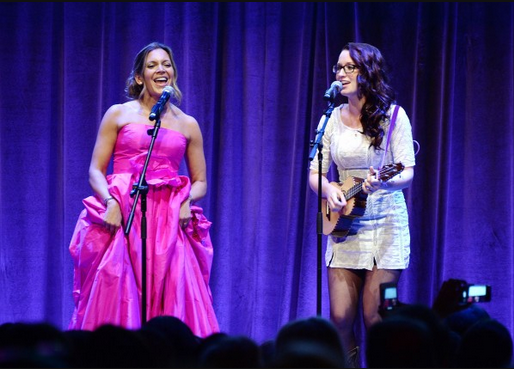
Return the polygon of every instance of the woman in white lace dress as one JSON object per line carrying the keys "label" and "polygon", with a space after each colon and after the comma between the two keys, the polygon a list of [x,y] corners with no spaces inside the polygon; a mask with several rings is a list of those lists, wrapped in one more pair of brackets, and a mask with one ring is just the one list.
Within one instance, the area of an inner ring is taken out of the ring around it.
{"label": "woman in white lace dress", "polygon": [[[343,85],[339,93],[347,98],[347,103],[343,103],[334,109],[326,126],[322,141],[322,195],[333,216],[343,214],[345,219],[351,219],[347,232],[328,236],[326,260],[330,301],[330,318],[339,329],[351,366],[358,366],[359,348],[354,331],[359,303],[362,298],[362,314],[366,328],[381,320],[379,312],[381,283],[398,282],[401,272],[409,266],[410,238],[407,207],[402,190],[411,184],[414,174],[415,157],[410,120],[403,108],[395,104],[395,92],[388,83],[383,56],[376,47],[363,43],[349,43],[344,47],[334,68],[335,78]],[[334,186],[326,176],[333,162],[337,166],[338,177],[334,182],[347,183],[355,177],[363,179],[360,195],[346,200],[342,186]],[[318,194],[318,161],[311,161],[309,180],[310,188]],[[381,169],[399,164],[400,169],[389,178],[380,177]],[[395,107],[398,107],[394,126],[389,138],[389,132]],[[356,211],[360,205],[363,209],[360,214]]]}

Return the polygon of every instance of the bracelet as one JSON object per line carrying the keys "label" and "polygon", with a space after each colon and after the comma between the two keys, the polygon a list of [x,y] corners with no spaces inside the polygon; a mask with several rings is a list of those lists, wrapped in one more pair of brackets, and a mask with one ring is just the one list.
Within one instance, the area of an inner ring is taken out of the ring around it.
{"label": "bracelet", "polygon": [[192,195],[190,193],[188,199],[190,202],[190,204],[193,204],[194,203],[194,199]]}
{"label": "bracelet", "polygon": [[114,197],[110,196],[108,197],[103,200],[105,205],[106,207],[108,203],[110,200],[115,200]]}

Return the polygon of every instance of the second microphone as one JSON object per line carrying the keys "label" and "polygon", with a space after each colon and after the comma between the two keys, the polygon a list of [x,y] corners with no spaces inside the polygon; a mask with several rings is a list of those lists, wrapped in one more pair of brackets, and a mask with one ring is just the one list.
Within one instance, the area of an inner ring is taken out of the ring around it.
{"label": "second microphone", "polygon": [[338,94],[339,94],[343,87],[342,83],[339,81],[334,81],[331,85],[326,91],[324,95],[324,99],[332,102]]}
{"label": "second microphone", "polygon": [[160,115],[166,104],[172,95],[174,96],[174,91],[173,87],[169,86],[165,86],[162,93],[160,98],[157,103],[153,107],[149,116],[149,120],[152,121],[156,120]]}

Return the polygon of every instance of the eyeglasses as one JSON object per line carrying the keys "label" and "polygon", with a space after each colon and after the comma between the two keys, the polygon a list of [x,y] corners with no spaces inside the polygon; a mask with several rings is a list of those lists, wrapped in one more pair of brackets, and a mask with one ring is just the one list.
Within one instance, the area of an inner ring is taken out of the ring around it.
{"label": "eyeglasses", "polygon": [[334,74],[337,74],[342,70],[340,69],[344,70],[345,74],[349,75],[350,74],[354,73],[356,69],[358,69],[356,65],[350,64],[348,64],[344,66],[337,64],[332,67],[332,70]]}

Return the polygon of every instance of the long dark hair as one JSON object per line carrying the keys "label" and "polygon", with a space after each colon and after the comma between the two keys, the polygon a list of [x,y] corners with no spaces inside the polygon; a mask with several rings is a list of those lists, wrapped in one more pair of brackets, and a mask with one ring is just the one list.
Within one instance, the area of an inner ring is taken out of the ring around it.
{"label": "long dark hair", "polygon": [[384,59],[380,51],[375,47],[366,43],[359,43],[351,42],[344,46],[343,50],[348,50],[351,57],[358,68],[359,74],[357,78],[359,89],[359,98],[365,97],[365,102],[362,108],[360,117],[363,127],[364,133],[371,138],[371,144],[375,149],[379,149],[383,139],[384,131],[380,124],[383,121],[389,118],[388,112],[391,104],[395,102],[395,92],[389,84],[389,79],[387,73],[387,67]]}
{"label": "long dark hair", "polygon": [[171,85],[174,90],[174,97],[178,106],[182,98],[182,94],[177,84],[178,74],[176,64],[173,57],[173,53],[170,47],[160,42],[152,42],[139,51],[134,60],[132,70],[126,81],[125,94],[130,99],[137,99],[141,96],[144,86],[136,83],[135,76],[143,76],[147,56],[150,52],[156,49],[162,49],[166,51],[170,58],[174,74]]}

